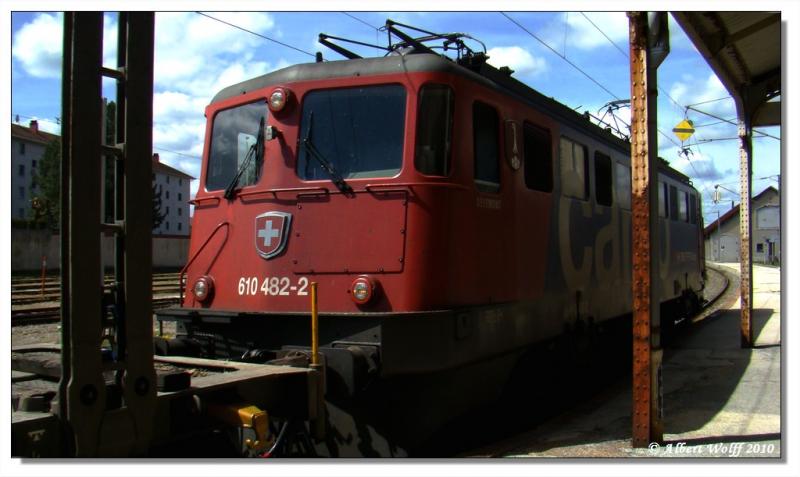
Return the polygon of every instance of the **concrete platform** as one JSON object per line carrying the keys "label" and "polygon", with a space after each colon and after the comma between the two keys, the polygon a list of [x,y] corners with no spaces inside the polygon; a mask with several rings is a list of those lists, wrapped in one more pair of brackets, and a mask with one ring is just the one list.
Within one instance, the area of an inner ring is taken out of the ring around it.
{"label": "concrete platform", "polygon": [[754,265],[753,325],[756,346],[752,349],[741,349],[739,337],[738,264],[717,264],[734,271],[729,290],[721,298],[722,308],[696,324],[665,352],[663,383],[665,444],[647,449],[631,449],[631,380],[623,380],[577,408],[521,435],[477,452],[472,456],[524,457],[654,457],[667,458],[676,457],[709,458],[720,457],[781,458],[781,347],[780,268]]}

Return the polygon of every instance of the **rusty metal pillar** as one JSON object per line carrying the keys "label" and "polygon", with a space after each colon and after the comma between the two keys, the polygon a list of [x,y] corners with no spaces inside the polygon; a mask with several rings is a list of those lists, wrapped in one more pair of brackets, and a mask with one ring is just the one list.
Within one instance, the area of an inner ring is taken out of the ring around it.
{"label": "rusty metal pillar", "polygon": [[650,443],[663,441],[660,391],[661,361],[659,298],[656,287],[659,263],[658,210],[658,168],[656,128],[656,103],[657,95],[656,72],[657,66],[651,57],[648,39],[648,20],[646,12],[629,12],[630,40],[631,108],[632,227],[633,303],[633,388],[632,443],[634,447],[647,447]]}
{"label": "rusty metal pillar", "polygon": [[749,107],[747,93],[743,91],[742,98],[737,99],[738,127],[740,162],[740,206],[739,210],[740,234],[740,302],[741,306],[740,323],[741,348],[751,348],[753,344],[753,332],[751,320],[752,308],[752,271],[751,238],[752,226],[750,209],[751,204],[752,170],[752,111]]}

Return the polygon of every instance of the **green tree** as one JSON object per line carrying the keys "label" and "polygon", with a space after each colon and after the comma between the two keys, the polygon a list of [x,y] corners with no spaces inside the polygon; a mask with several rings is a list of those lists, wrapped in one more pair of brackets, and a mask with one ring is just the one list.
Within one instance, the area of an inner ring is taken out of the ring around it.
{"label": "green tree", "polygon": [[33,198],[34,212],[34,222],[43,223],[55,229],[59,228],[60,210],[60,189],[61,147],[60,140],[54,140],[48,144],[33,177],[32,182],[34,186],[38,187],[38,194]]}
{"label": "green tree", "polygon": [[[115,173],[116,159],[112,156],[106,156],[104,159],[106,167],[105,180],[105,192],[104,196],[105,208],[105,221],[110,223],[114,221],[115,199]],[[117,104],[113,101],[107,102],[105,121],[105,140],[107,145],[113,145],[117,144],[116,121]],[[157,229],[163,221],[166,216],[161,210],[162,203],[161,196],[161,187],[157,189],[155,184],[152,185],[153,208],[153,230]]]}
{"label": "green tree", "polygon": [[162,203],[161,196],[162,190],[161,186],[156,187],[155,183],[152,184],[153,198],[153,224],[152,229],[154,230],[158,228],[164,220],[166,214],[161,212]]}
{"label": "green tree", "polygon": [[[47,146],[33,177],[33,184],[38,186],[38,193],[32,200],[34,207],[34,222],[47,225],[55,229],[59,228],[60,212],[60,189],[61,147],[60,140],[54,140]],[[116,159],[112,156],[102,158],[106,166],[105,181],[105,191],[103,199],[105,204],[105,216],[103,220],[110,223],[114,221],[115,191],[114,171]],[[116,143],[116,104],[112,101],[106,106],[106,143],[112,145]],[[153,229],[158,228],[166,216],[161,210],[161,188],[156,189],[155,183],[152,187],[153,213]]]}

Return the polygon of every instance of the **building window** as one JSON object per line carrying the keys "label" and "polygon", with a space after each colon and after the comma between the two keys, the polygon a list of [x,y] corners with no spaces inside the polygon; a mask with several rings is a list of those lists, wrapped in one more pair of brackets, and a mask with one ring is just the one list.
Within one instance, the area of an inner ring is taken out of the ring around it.
{"label": "building window", "polygon": [[23,187],[19,187],[18,190],[19,194],[19,198],[25,198],[25,188]]}
{"label": "building window", "polygon": [[598,205],[611,206],[612,202],[612,163],[610,157],[595,150],[594,159],[595,185],[595,200]]}
{"label": "building window", "polygon": [[486,192],[498,192],[500,188],[499,147],[499,121],[497,112],[493,107],[476,101],[473,105],[473,132],[474,176],[477,189]]}
{"label": "building window", "polygon": [[32,160],[32,169],[36,168],[37,166],[37,162],[36,160]]}
{"label": "building window", "polygon": [[182,224],[180,221],[177,225],[177,230],[180,231],[182,230]]}
{"label": "building window", "polygon": [[166,177],[166,183],[169,184],[170,182],[170,177],[168,174]]}
{"label": "building window", "polygon": [[169,190],[165,191],[165,198],[168,199],[169,199]]}
{"label": "building window", "polygon": [[25,175],[25,166],[24,164],[20,164],[18,167],[18,175],[22,177],[23,176]]}
{"label": "building window", "polygon": [[182,193],[179,192],[178,195],[178,201],[182,201]]}
{"label": "building window", "polygon": [[588,157],[587,159],[586,147],[562,136],[560,144],[561,182],[563,195],[585,200],[588,198],[588,177],[586,173]]}
{"label": "building window", "polygon": [[182,186],[182,178],[179,178],[179,186]]}
{"label": "building window", "polygon": [[615,185],[616,201],[619,207],[630,210],[631,206],[631,171],[629,167],[619,163],[615,163]]}
{"label": "building window", "polygon": [[756,246],[756,252],[759,253],[763,253],[764,251],[763,243],[757,243]]}
{"label": "building window", "polygon": [[179,207],[177,210],[177,212],[178,216],[182,216],[182,208]]}
{"label": "building window", "polygon": [[553,184],[552,175],[552,145],[551,136],[549,130],[525,122],[523,126],[524,154],[524,178],[526,186],[530,189],[546,192],[551,192]]}
{"label": "building window", "polygon": [[25,155],[26,145],[24,142],[20,142],[19,145],[19,154],[21,155]]}
{"label": "building window", "polygon": [[166,223],[165,221],[165,226],[166,230],[169,230],[170,228],[170,224],[168,220]]}
{"label": "building window", "polygon": [[415,166],[420,173],[430,175],[447,176],[449,172],[451,140],[453,126],[454,96],[452,89],[445,85],[425,85],[420,92],[415,159]]}
{"label": "building window", "polygon": [[169,206],[167,206],[165,212],[165,214],[169,214],[170,210]]}

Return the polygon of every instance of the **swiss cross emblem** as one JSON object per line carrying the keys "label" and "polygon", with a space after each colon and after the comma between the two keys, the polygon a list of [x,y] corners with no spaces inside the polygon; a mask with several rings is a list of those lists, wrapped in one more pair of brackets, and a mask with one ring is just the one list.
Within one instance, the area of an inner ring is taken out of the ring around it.
{"label": "swiss cross emblem", "polygon": [[257,216],[255,219],[255,248],[259,255],[265,259],[270,259],[282,253],[286,245],[290,231],[292,215],[288,213],[272,211]]}

